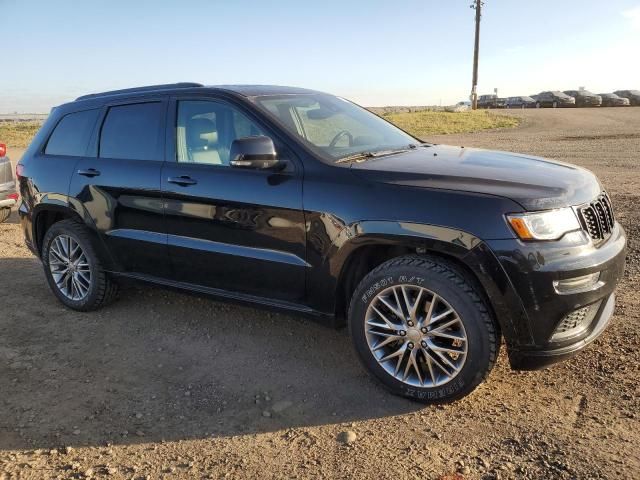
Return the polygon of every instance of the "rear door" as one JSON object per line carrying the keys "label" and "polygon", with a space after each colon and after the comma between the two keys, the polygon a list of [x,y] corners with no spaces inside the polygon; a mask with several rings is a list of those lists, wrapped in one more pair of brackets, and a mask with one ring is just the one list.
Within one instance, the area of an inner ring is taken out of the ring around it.
{"label": "rear door", "polygon": [[[268,128],[247,109],[223,99],[208,97],[176,97],[170,102],[168,138],[171,154],[163,169],[162,178],[169,248],[176,281],[238,293],[296,302],[303,300],[306,268],[305,226],[302,205],[302,166]],[[274,140],[279,156],[288,160],[287,169],[277,172],[237,168],[229,166],[229,149],[234,139],[254,135],[268,135]]]}
{"label": "rear door", "polygon": [[166,232],[164,222],[160,175],[164,159],[167,100],[163,98],[153,98],[142,101],[113,103],[104,108],[91,147],[94,154],[83,158],[77,163],[70,187],[70,199],[82,214],[91,218],[117,265],[122,271],[164,277],[170,277]]}

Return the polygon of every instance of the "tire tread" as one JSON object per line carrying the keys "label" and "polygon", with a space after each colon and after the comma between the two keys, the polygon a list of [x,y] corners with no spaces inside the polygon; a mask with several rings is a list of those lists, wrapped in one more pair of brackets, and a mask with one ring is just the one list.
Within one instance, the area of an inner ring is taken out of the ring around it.
{"label": "tire tread", "polygon": [[[92,251],[89,252],[95,265],[96,273],[95,277],[97,292],[94,298],[89,302],[79,307],[68,305],[71,308],[82,311],[89,311],[96,310],[110,303],[116,298],[118,290],[118,286],[105,271],[99,257],[93,248],[92,244],[92,240],[85,226],[78,221],[73,219],[65,219],[52,225],[46,233],[43,244],[48,246],[50,233],[54,227],[63,229],[71,232],[83,240],[86,244],[90,246]],[[48,265],[43,257],[43,263],[47,269]]]}
{"label": "tire tread", "polygon": [[[468,279],[466,273],[453,263],[440,257],[414,254],[393,258],[381,264],[368,273],[361,281],[356,289],[356,292],[360,285],[368,283],[375,276],[388,269],[398,267],[413,267],[423,269],[445,277],[466,294],[477,308],[484,326],[489,334],[489,361],[477,384],[484,382],[492,370],[497,360],[500,346],[499,334],[491,314],[485,302]],[[356,299],[355,293],[351,300],[348,312],[348,318],[352,320],[352,313]]]}

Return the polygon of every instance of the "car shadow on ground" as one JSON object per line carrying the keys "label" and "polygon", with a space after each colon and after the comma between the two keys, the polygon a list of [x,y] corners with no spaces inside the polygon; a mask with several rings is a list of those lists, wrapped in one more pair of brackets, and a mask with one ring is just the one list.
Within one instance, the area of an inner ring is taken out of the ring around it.
{"label": "car shadow on ground", "polygon": [[97,445],[240,435],[323,424],[342,423],[407,413],[425,407],[389,394],[367,375],[356,358],[345,330],[335,330],[302,318],[216,302],[210,299],[139,285],[124,285],[117,302],[99,311],[88,313],[72,312],[58,303],[47,288],[40,263],[34,258],[0,258],[0,284],[12,288],[0,303],[0,411],[0,449],[49,448],[65,445]]}

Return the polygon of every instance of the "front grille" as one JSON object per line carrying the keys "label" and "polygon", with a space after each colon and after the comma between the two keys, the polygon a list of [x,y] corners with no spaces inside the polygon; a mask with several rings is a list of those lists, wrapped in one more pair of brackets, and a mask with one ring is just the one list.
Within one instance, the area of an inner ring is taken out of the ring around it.
{"label": "front grille", "polygon": [[609,237],[613,229],[615,221],[614,215],[610,199],[606,193],[603,193],[589,204],[579,208],[578,211],[583,227],[589,234],[596,243],[603,241]]}
{"label": "front grille", "polygon": [[601,302],[596,302],[596,303],[573,311],[562,318],[562,319],[556,327],[551,339],[553,341],[559,341],[573,337],[585,332],[593,320],[600,306]]}

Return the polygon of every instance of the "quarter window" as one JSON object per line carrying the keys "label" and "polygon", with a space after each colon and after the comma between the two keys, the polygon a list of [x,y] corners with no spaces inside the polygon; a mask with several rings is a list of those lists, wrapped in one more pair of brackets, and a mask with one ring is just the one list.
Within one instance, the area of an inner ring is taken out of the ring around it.
{"label": "quarter window", "polygon": [[82,112],[70,113],[62,118],[55,128],[48,141],[45,150],[45,154],[50,155],[75,156],[85,156],[91,134],[97,118],[98,110],[87,110]]}
{"label": "quarter window", "polygon": [[149,160],[162,160],[162,114],[163,104],[159,102],[154,102],[111,107],[108,112],[102,128],[100,142],[100,157],[118,159]]}
{"label": "quarter window", "polygon": [[225,166],[229,166],[229,155],[231,144],[236,139],[249,136],[264,135],[263,130],[254,122],[235,108],[224,103],[212,101],[179,101],[178,107],[176,149],[178,162],[207,164]]}

